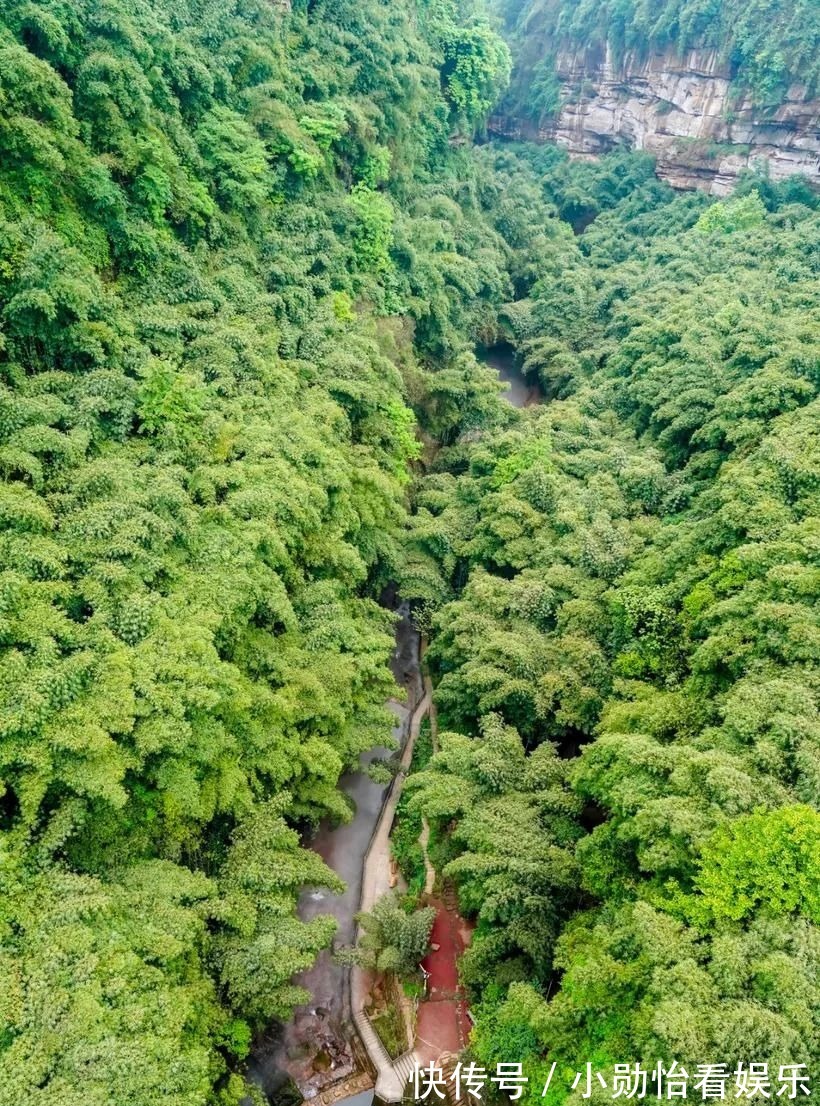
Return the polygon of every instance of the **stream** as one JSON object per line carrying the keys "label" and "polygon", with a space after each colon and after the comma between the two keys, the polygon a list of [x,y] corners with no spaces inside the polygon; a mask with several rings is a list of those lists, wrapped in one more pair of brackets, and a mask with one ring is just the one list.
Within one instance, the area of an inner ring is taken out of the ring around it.
{"label": "stream", "polygon": [[538,384],[525,376],[521,368],[520,359],[511,345],[507,343],[500,343],[488,348],[480,348],[475,352],[478,360],[496,370],[501,381],[507,385],[507,391],[503,395],[513,407],[522,408],[540,403],[542,398]]}
{"label": "stream", "polygon": [[[312,1003],[297,1008],[292,1019],[256,1040],[248,1064],[248,1076],[274,1106],[290,1106],[300,1100],[294,1093],[294,1082],[306,1098],[318,1095],[327,1086],[360,1069],[357,1034],[352,1025],[349,1006],[348,968],[335,962],[331,951],[324,951],[311,968],[294,979],[312,993]],[[361,769],[342,775],[338,787],[352,802],[355,813],[350,822],[340,825],[326,820],[308,843],[347,884],[342,896],[311,888],[301,894],[297,912],[305,922],[319,914],[333,914],[339,923],[333,944],[338,948],[354,942],[364,857],[379,818],[387,787],[373,782],[364,769],[371,760],[389,755],[388,749],[376,748],[361,756]],[[407,691],[407,703],[390,702],[397,719],[392,733],[400,748],[406,739],[410,714],[423,693],[419,661],[419,634],[413,626],[408,603],[397,607],[396,646],[390,663],[397,685]],[[500,379],[508,385],[505,398],[518,409],[540,402],[539,387],[526,379],[512,346],[504,343],[477,351],[477,358],[497,371]],[[339,1101],[339,1106],[372,1106],[373,1090],[364,1090]]]}
{"label": "stream", "polygon": [[[348,968],[336,963],[330,950],[319,955],[313,967],[294,979],[314,995],[311,1004],[297,1008],[290,1022],[257,1040],[248,1064],[248,1076],[273,1103],[293,1101],[286,1089],[292,1080],[304,1091],[320,1093],[324,1086],[356,1071],[359,1065],[351,1042],[358,1039],[350,1019],[348,977]],[[333,914],[339,923],[334,940],[335,948],[353,944],[355,933],[355,916],[359,908],[364,857],[379,817],[387,787],[373,782],[364,770],[369,761],[392,754],[390,749],[376,747],[361,756],[361,769],[341,776],[338,787],[352,802],[355,813],[351,821],[341,825],[325,820],[308,843],[344,881],[347,887],[342,896],[311,888],[302,893],[298,906],[299,917],[306,921],[320,914]],[[407,703],[389,703],[396,716],[392,734],[401,748],[406,737],[411,709],[422,695],[419,662],[419,636],[410,619],[409,604],[403,603],[397,608],[396,645],[390,664],[397,685],[407,690]],[[373,1090],[342,1100],[349,1106],[368,1106],[373,1098]],[[322,1070],[315,1073],[317,1046]]]}

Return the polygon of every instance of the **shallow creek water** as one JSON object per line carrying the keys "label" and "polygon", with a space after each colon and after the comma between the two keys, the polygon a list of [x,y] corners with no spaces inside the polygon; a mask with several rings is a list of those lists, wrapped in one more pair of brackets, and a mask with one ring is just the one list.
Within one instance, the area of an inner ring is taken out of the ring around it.
{"label": "shallow creek water", "polygon": [[[312,968],[296,977],[296,981],[312,993],[311,1004],[297,1008],[291,1021],[257,1041],[248,1064],[248,1076],[276,1104],[289,1078],[296,1076],[299,1085],[306,1086],[317,1044],[328,1066],[327,1077],[335,1079],[356,1067],[350,1042],[355,1039],[349,1008],[348,968],[336,963],[331,951],[322,952]],[[381,809],[387,787],[373,782],[364,770],[369,761],[391,755],[387,748],[374,748],[361,756],[361,769],[343,775],[338,787],[352,802],[355,813],[350,822],[340,825],[325,820],[308,843],[344,881],[347,889],[341,896],[317,889],[307,889],[299,899],[298,914],[305,922],[320,914],[333,914],[339,923],[334,941],[335,948],[354,943],[355,917],[359,907],[363,861]],[[407,704],[390,704],[397,718],[392,735],[401,746],[406,736],[411,705],[420,697],[419,636],[411,621],[407,603],[397,608],[396,647],[390,663],[397,685],[408,690]],[[370,1106],[372,1091],[343,1100],[349,1106]]]}
{"label": "shallow creek water", "polygon": [[522,408],[539,403],[542,398],[537,384],[523,374],[520,361],[512,346],[506,343],[502,343],[495,346],[477,350],[476,355],[479,360],[496,370],[501,381],[508,385],[504,396],[515,408]]}
{"label": "shallow creek water", "polygon": [[[311,1060],[318,1044],[334,1080],[356,1065],[350,1042],[356,1038],[350,1017],[347,969],[335,962],[331,952],[323,952],[311,969],[296,979],[313,994],[311,1004],[297,1008],[290,1022],[257,1041],[248,1064],[249,1076],[274,1105],[283,1095],[284,1088],[294,1074],[303,1088],[310,1073]],[[347,889],[341,896],[318,890],[307,890],[301,895],[298,911],[303,921],[328,912],[338,919],[335,947],[352,944],[355,933],[355,915],[359,906],[364,858],[381,809],[387,787],[373,782],[364,770],[369,761],[389,754],[387,749],[376,748],[361,756],[361,769],[342,776],[338,788],[353,801],[355,814],[347,824],[322,823],[309,844],[344,881]],[[407,603],[397,608],[396,647],[390,664],[398,686],[407,689],[409,707],[420,698],[419,635],[413,627]],[[508,385],[504,397],[517,409],[540,402],[539,387],[524,376],[514,349],[506,343],[477,351],[477,358],[498,371],[499,378]],[[391,704],[397,719],[392,733],[400,746],[405,741],[410,710],[407,705]],[[374,1098],[371,1089],[339,1101],[335,1106],[371,1106]]]}

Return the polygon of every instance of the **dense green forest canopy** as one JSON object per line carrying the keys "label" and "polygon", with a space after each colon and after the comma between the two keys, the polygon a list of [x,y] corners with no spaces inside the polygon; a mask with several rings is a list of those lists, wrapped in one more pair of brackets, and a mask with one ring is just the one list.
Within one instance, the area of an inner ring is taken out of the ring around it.
{"label": "dense green forest canopy", "polygon": [[[478,3],[454,0],[241,0],[8,0],[0,27],[0,1106],[231,1106],[247,1092],[241,1066],[254,1032],[306,998],[291,977],[332,940],[332,920],[298,921],[294,906],[304,885],[340,886],[301,836],[322,818],[350,815],[336,782],[364,750],[388,741],[392,617],[375,600],[396,579],[426,632],[442,728],[439,752],[409,782],[408,808],[431,822],[433,854],[478,928],[461,970],[477,1020],[471,1048],[480,1061],[525,1061],[538,1099],[541,1067],[637,1061],[809,1063],[820,1059],[818,616],[820,304],[820,212],[806,185],[747,177],[730,200],[674,194],[638,154],[573,165],[557,149],[472,144],[510,76],[511,55]],[[703,35],[743,60],[764,32],[784,71],[813,81],[812,10],[729,3],[701,9],[671,1],[662,5],[572,5],[510,5],[509,22],[544,19],[581,36],[631,23],[651,43]],[[474,348],[509,342],[546,402],[515,412]]]}
{"label": "dense green forest canopy", "polygon": [[[503,219],[523,272],[535,243],[527,228],[598,214],[582,235],[557,234],[525,294],[500,312],[500,324],[547,399],[503,427],[465,435],[439,454],[419,489],[404,591],[417,597],[433,633],[428,657],[437,687],[442,749],[410,781],[411,807],[432,821],[435,854],[478,928],[461,970],[477,1015],[473,1051],[486,1065],[521,1058],[531,1073],[530,1095],[538,1102],[552,1062],[560,1069],[549,1095],[558,1102],[587,1060],[603,1070],[638,1058],[650,1066],[673,1057],[691,1072],[708,1056],[730,1065],[803,1063],[816,1070],[820,1052],[817,876],[820,872],[820,731],[818,719],[820,476],[820,219],[815,196],[799,182],[777,187],[750,177],[728,201],[675,193],[655,180],[646,161],[619,153],[596,165],[570,166],[552,150],[482,151],[481,172],[488,174],[487,217]],[[513,224],[498,198],[530,195]]]}
{"label": "dense green forest canopy", "polygon": [[510,296],[502,242],[483,240],[436,178],[455,134],[468,138],[509,74],[508,48],[467,5],[341,1],[288,5],[257,1],[12,0],[0,21],[0,762],[0,1102],[146,1106],[236,1102],[246,1090],[238,1071],[252,1032],[308,996],[290,980],[331,939],[331,919],[301,924],[293,912],[302,885],[339,885],[296,832],[326,816],[350,816],[335,783],[364,749],[390,741],[392,617],[375,603],[382,584],[396,575],[411,463],[419,451],[402,371],[420,387],[413,344],[447,358],[492,304]]}

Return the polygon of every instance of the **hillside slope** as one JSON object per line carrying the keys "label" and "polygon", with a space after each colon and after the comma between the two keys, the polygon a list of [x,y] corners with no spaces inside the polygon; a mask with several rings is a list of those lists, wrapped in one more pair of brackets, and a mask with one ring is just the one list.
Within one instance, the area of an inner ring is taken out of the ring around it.
{"label": "hillside slope", "polygon": [[[237,1102],[246,1089],[238,1071],[252,1032],[308,997],[289,981],[332,938],[332,919],[298,923],[293,910],[303,884],[338,886],[337,877],[299,844],[300,832],[324,817],[350,815],[335,782],[365,749],[390,741],[392,617],[375,603],[382,584],[393,576],[416,440],[400,366],[412,365],[411,320],[441,349],[472,315],[470,272],[424,243],[441,233],[435,211],[404,214],[448,158],[453,127],[469,129],[505,76],[506,48],[490,31],[466,31],[446,15],[381,1],[290,4],[212,2],[12,0],[0,20],[0,756],[0,1102],[84,1106],[186,1106]],[[448,54],[469,60],[474,46],[490,51],[466,76]]]}

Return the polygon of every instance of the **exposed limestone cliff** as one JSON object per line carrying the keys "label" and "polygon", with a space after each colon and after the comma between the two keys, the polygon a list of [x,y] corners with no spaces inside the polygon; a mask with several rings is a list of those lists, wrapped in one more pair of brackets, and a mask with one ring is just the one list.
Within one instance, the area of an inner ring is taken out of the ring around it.
{"label": "exposed limestone cliff", "polygon": [[555,117],[540,128],[529,121],[503,116],[491,120],[492,131],[510,136],[556,141],[575,156],[596,156],[623,142],[656,156],[659,175],[677,188],[703,187],[716,194],[728,193],[741,170],[767,162],[772,178],[779,179],[801,172],[820,186],[820,99],[809,98],[801,86],[793,84],[781,106],[768,112],[755,107],[749,98],[737,100],[728,66],[715,51],[691,50],[681,57],[670,51],[655,51],[642,57],[630,52],[616,63],[609,48],[564,50],[557,54],[556,69],[561,85],[561,108]]}

